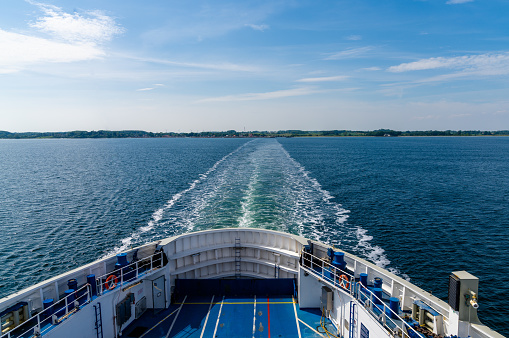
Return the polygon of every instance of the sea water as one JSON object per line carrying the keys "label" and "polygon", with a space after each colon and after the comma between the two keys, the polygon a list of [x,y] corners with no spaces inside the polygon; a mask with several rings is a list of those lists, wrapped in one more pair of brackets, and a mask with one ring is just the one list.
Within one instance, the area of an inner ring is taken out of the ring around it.
{"label": "sea water", "polygon": [[382,266],[443,299],[447,296],[448,273],[465,269],[480,278],[480,316],[483,322],[504,334],[509,334],[504,321],[509,312],[503,299],[508,290],[506,279],[509,275],[509,213],[507,208],[509,193],[509,137],[445,138],[289,138],[267,139],[116,139],[0,140],[0,261],[0,297],[99,258],[154,240],[191,231],[225,227],[255,227],[284,231],[333,244]]}

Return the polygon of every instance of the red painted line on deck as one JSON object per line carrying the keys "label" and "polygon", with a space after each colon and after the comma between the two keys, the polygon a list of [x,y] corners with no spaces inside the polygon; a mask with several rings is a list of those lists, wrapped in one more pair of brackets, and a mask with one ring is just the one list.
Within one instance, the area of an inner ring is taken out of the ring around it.
{"label": "red painted line on deck", "polygon": [[270,311],[269,302],[269,298],[267,298],[267,306],[268,322],[268,337],[270,338]]}

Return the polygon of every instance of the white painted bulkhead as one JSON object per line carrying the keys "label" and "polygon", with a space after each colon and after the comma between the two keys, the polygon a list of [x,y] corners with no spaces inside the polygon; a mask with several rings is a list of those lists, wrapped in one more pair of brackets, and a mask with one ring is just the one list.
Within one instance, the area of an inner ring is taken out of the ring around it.
{"label": "white painted bulkhead", "polygon": [[[296,278],[298,287],[298,301],[301,308],[320,308],[321,288],[325,285],[331,286],[318,275],[312,273],[299,265],[300,253],[308,241],[302,237],[269,230],[246,228],[213,230],[190,233],[147,244],[137,249],[139,258],[143,258],[154,254],[157,248],[162,248],[168,260],[164,267],[151,270],[128,284],[105,293],[82,308],[48,332],[43,336],[52,337],[74,337],[83,338],[96,337],[95,324],[96,319],[94,305],[101,304],[103,333],[105,337],[119,337],[121,330],[135,319],[135,304],[145,297],[147,308],[153,308],[153,281],[162,276],[165,278],[165,301],[169,305],[176,278],[192,279],[231,278],[236,276],[252,278]],[[420,300],[443,315],[443,331],[449,334],[463,334],[467,328],[472,338],[497,338],[502,336],[479,323],[473,325],[460,321],[447,303],[433,296],[405,280],[358,257],[345,253],[347,268],[357,279],[361,273],[367,273],[370,283],[376,276],[383,279],[382,287],[385,293],[399,299],[402,310],[410,310],[414,300]],[[114,269],[116,257],[108,257],[56,277],[0,300],[0,312],[20,301],[29,301],[31,315],[42,312],[42,300],[49,298],[59,299],[67,287],[66,283],[69,278],[77,278],[80,286],[86,283],[86,276],[92,273],[98,276],[107,274]],[[330,318],[344,338],[349,336],[350,324],[350,304],[356,301],[351,294],[332,285],[334,296]],[[361,337],[361,324],[369,328],[369,337],[390,337],[388,331],[361,305],[357,303],[354,329],[357,337]],[[115,306],[130,293],[135,297],[131,309],[131,318],[119,328],[115,321]],[[313,241],[314,255],[319,258],[327,258],[327,245]],[[135,249],[126,251],[130,262]]]}

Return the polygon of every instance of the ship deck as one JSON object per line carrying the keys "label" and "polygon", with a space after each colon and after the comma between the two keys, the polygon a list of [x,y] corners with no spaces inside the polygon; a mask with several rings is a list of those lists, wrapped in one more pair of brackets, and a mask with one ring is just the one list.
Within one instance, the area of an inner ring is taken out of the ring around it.
{"label": "ship deck", "polygon": [[[319,309],[301,309],[291,296],[267,296],[238,297],[214,295],[210,297],[186,295],[165,309],[156,313],[152,310],[147,310],[139,319],[135,321],[124,330],[123,337],[150,338],[190,337],[253,337],[257,338],[268,337],[327,337],[320,325],[321,314]],[[327,328],[334,333],[332,325],[329,321]]]}

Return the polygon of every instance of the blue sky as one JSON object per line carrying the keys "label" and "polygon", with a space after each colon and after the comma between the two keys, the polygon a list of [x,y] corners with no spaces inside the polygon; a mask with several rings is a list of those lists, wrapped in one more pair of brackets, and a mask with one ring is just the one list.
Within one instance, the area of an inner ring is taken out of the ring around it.
{"label": "blue sky", "polygon": [[150,131],[255,130],[301,129],[306,130],[340,129],[367,130],[386,128],[401,130],[466,129],[497,130],[509,128],[509,0],[439,0],[263,1],[215,1],[187,0],[183,1],[85,0],[81,1],[49,0],[43,2],[15,0],[4,0],[0,7],[0,130],[15,131],[117,130],[138,129]]}

